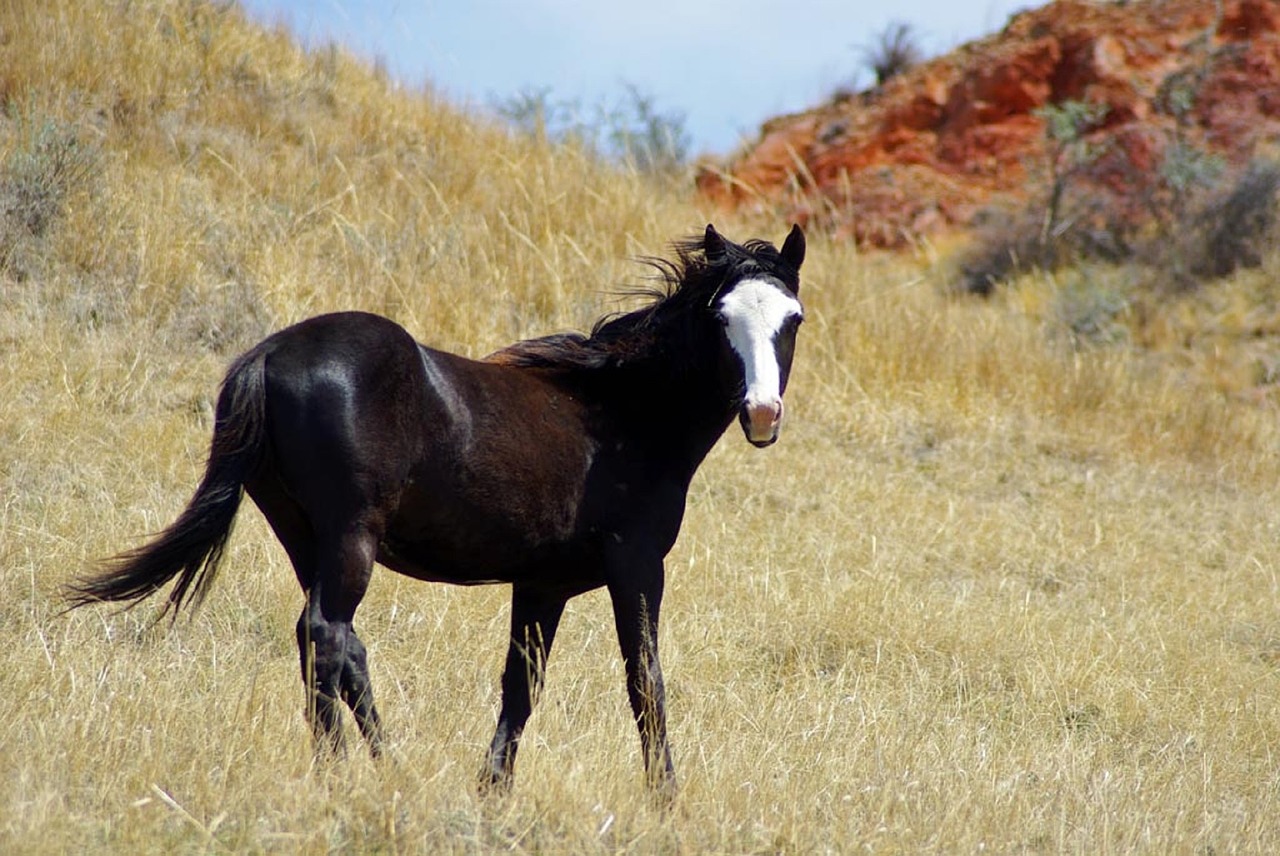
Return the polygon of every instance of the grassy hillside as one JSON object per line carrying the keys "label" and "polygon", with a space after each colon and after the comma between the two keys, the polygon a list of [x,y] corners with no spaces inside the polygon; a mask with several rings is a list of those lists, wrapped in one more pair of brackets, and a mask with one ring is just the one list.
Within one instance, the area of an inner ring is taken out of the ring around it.
{"label": "grassy hillside", "polygon": [[[590,326],[643,271],[631,261],[708,222],[687,193],[597,164],[579,152],[512,137],[421,92],[403,92],[336,50],[304,52],[222,2],[49,2],[0,4],[0,676],[0,850],[7,852],[614,852],[975,852],[1273,852],[1280,846],[1280,619],[1277,615],[1277,431],[1267,345],[1280,260],[1197,295],[1133,295],[1123,267],[1025,277],[985,302],[946,294],[947,252],[925,246],[913,257],[866,256],[814,234],[802,292],[807,308],[782,442],[763,453],[728,434],[695,482],[685,529],[671,557],[662,640],[682,798],[669,815],[647,802],[606,597],[594,592],[570,603],[509,799],[483,802],[472,787],[494,725],[508,592],[425,585],[380,570],[358,618],[391,741],[391,760],[376,765],[362,754],[317,768],[310,750],[291,628],[303,600],[282,551],[247,503],[219,586],[193,620],[151,629],[148,610],[60,612],[59,584],[169,522],[190,496],[206,454],[213,396],[227,362],[271,329],[324,310],[359,307],[390,315],[428,343],[479,356],[523,336]],[[783,238],[782,221],[716,221],[730,237]]]}

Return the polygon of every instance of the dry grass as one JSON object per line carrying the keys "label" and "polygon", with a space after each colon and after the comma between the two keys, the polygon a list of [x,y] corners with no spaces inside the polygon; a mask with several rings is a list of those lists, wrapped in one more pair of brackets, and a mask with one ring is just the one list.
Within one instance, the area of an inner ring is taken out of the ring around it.
{"label": "dry grass", "polygon": [[[590,324],[638,269],[626,262],[702,225],[708,216],[677,194],[595,165],[578,153],[511,139],[420,94],[400,92],[335,51],[304,54],[219,3],[57,1],[0,5],[0,164],[10,164],[34,125],[71,131],[94,168],[71,185],[40,235],[8,221],[0,282],[0,790],[0,852],[853,852],[1274,852],[1279,846],[1280,620],[1277,616],[1275,411],[1259,383],[1274,292],[1261,272],[1226,283],[1212,295],[1144,306],[1123,343],[1089,345],[1062,333],[1061,280],[1030,276],[986,303],[945,296],[937,260],[872,257],[814,238],[803,292],[808,308],[783,442],[762,453],[729,435],[696,479],[685,529],[671,559],[662,639],[682,795],[674,812],[658,812],[645,798],[607,602],[599,592],[571,602],[509,799],[484,803],[471,788],[493,725],[507,608],[505,589],[452,590],[379,572],[359,617],[392,741],[391,761],[375,765],[360,753],[321,768],[312,763],[291,630],[302,595],[259,514],[246,506],[221,583],[202,612],[170,630],[147,629],[148,613],[60,612],[57,587],[89,563],[166,524],[189,496],[207,451],[211,397],[228,359],[268,330],[325,309],[359,307],[390,314],[429,342],[478,355],[525,335]],[[782,237],[786,224],[724,222],[728,235]],[[1123,290],[1123,271],[1106,271],[1103,286]]]}

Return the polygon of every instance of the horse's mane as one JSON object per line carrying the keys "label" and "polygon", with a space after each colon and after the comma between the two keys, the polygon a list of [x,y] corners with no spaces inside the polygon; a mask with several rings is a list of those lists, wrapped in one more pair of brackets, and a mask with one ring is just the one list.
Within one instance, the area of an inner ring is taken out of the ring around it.
{"label": "horse's mane", "polygon": [[671,339],[671,326],[694,316],[698,309],[710,306],[725,283],[758,274],[774,277],[793,289],[798,287],[798,271],[782,259],[777,249],[767,241],[753,240],[738,244],[716,235],[713,252],[708,253],[706,235],[698,235],[673,242],[674,261],[659,257],[643,257],[638,260],[654,269],[656,285],[631,289],[626,294],[650,297],[650,303],[631,312],[608,314],[597,321],[588,336],[581,333],[559,333],[518,342],[487,356],[486,361],[515,366],[566,370],[603,368],[649,354],[660,341]]}

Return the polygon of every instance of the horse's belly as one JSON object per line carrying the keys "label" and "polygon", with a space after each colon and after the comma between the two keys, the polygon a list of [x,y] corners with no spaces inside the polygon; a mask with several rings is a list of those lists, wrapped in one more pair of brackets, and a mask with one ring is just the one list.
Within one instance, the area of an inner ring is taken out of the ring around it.
{"label": "horse's belly", "polygon": [[379,546],[378,562],[397,572],[420,580],[467,585],[512,583],[589,588],[603,583],[602,570],[588,546],[575,539],[536,544],[517,539],[493,539],[486,542],[444,537],[407,539],[390,533]]}
{"label": "horse's belly", "polygon": [[377,558],[379,563],[401,574],[424,581],[449,583],[461,585],[481,585],[511,582],[498,575],[487,576],[477,569],[448,566],[438,562],[423,563],[412,558],[407,557],[395,549],[389,548],[384,544],[380,546]]}

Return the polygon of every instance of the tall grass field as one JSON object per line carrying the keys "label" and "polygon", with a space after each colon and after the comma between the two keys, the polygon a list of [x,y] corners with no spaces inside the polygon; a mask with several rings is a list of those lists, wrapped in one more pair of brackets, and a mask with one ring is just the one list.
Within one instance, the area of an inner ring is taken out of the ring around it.
{"label": "tall grass field", "polygon": [[315,760],[292,630],[303,599],[285,554],[247,501],[217,587],[199,613],[155,625],[159,604],[65,612],[60,587],[171,522],[202,474],[218,382],[231,359],[271,331],[322,311],[357,308],[387,314],[428,344],[479,357],[520,338],[588,327],[601,315],[632,307],[647,257],[712,222],[731,239],[783,239],[789,222],[706,210],[682,181],[641,176],[574,148],[512,133],[420,90],[404,90],[335,48],[301,49],[285,34],[250,23],[235,4],[194,0],[0,2],[0,853],[1267,853],[1280,851],[1280,431],[1272,389],[1280,257],[1194,293],[1136,291],[1124,266],[1021,276],[984,300],[949,291],[951,246],[922,244],[909,254],[875,256],[812,232],[800,295],[806,306],[781,442],[757,451],[732,428],[695,478],[683,532],[669,558],[661,640],[680,796],[669,810],[648,798],[607,596],[598,591],[570,601],[509,796],[482,798],[475,786],[495,720],[508,623],[508,589],[429,586],[379,568],[357,618],[389,736],[388,757]]}

